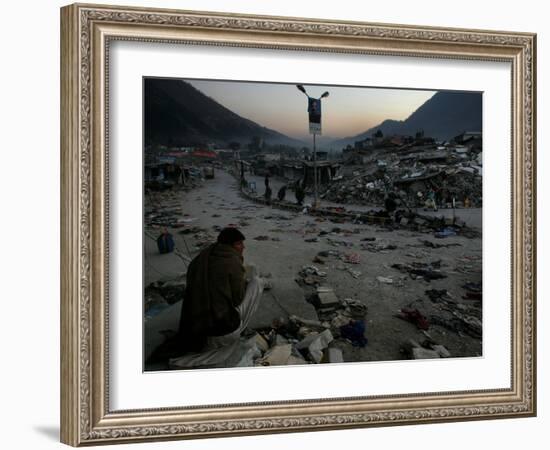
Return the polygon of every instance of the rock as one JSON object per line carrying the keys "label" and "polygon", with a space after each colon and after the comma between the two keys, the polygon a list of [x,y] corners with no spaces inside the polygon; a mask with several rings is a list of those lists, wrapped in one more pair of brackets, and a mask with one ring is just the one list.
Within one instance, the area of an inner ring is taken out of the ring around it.
{"label": "rock", "polygon": [[421,347],[419,343],[413,339],[409,339],[401,345],[401,347],[402,351],[412,357],[412,351],[414,348]]}
{"label": "rock", "polygon": [[414,347],[412,350],[412,355],[413,359],[437,359],[441,357],[440,355],[437,351],[426,349],[422,347]]}
{"label": "rock", "polygon": [[376,278],[380,283],[389,284],[393,284],[393,279],[392,279],[388,277],[377,276]]}
{"label": "rock", "polygon": [[447,358],[451,357],[451,353],[442,345],[433,345],[432,348],[435,351],[439,354],[441,358]]}

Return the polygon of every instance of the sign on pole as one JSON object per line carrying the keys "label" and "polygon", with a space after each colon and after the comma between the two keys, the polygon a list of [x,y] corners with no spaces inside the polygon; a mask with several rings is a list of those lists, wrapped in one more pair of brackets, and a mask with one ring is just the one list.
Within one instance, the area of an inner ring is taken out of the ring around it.
{"label": "sign on pole", "polygon": [[309,124],[310,134],[321,135],[321,100],[309,97],[308,98],[308,102]]}

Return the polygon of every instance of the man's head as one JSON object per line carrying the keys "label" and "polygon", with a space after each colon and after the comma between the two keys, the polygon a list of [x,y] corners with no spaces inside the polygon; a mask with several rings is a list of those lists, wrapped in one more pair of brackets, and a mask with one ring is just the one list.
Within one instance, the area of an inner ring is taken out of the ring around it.
{"label": "man's head", "polygon": [[242,255],[244,248],[244,243],[245,237],[237,228],[228,227],[223,229],[218,236],[217,242],[221,244],[230,245],[238,251]]}

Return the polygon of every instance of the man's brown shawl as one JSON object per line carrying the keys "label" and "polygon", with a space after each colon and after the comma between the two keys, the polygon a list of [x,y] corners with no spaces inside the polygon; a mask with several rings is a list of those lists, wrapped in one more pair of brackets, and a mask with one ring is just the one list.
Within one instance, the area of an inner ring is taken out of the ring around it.
{"label": "man's brown shawl", "polygon": [[183,346],[186,350],[199,351],[204,345],[208,336],[219,336],[227,334],[237,329],[240,324],[240,316],[236,308],[243,301],[245,290],[245,273],[240,253],[230,245],[215,243],[204,250],[190,263],[187,273],[187,283],[185,295],[182,307],[179,334]]}

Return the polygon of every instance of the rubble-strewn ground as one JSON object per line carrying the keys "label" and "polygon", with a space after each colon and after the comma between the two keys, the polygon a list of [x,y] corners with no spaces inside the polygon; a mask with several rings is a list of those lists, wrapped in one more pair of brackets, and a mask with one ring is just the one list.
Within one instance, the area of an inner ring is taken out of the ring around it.
{"label": "rubble-strewn ground", "polygon": [[[177,190],[147,195],[145,209],[145,340],[159,343],[175,329],[179,320],[178,295],[183,290],[186,261],[195,256],[202,246],[214,241],[220,229],[232,224],[240,228],[246,236],[245,262],[255,264],[271,281],[273,288],[264,292],[259,309],[250,325],[248,361],[240,364],[288,364],[322,362],[378,361],[446,356],[459,357],[474,357],[482,355],[481,320],[481,263],[482,249],[480,233],[436,238],[433,232],[417,232],[405,227],[391,231],[379,225],[355,224],[351,222],[336,223],[328,219],[257,204],[240,195],[234,177],[218,170],[214,179],[204,181],[202,186],[187,191]],[[159,255],[154,242],[162,223],[170,224],[169,230],[176,240],[176,254]]]}

